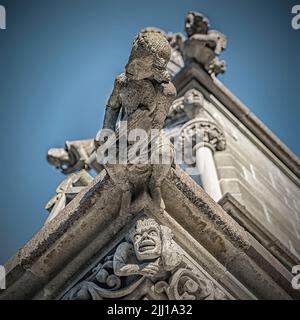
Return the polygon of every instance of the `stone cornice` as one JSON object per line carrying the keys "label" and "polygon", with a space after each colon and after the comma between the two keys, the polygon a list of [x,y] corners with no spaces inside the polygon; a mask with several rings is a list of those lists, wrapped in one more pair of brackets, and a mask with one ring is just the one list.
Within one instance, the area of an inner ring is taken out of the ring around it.
{"label": "stone cornice", "polygon": [[299,264],[300,262],[280,241],[272,234],[256,219],[254,214],[252,214],[231,195],[232,194],[226,193],[218,202],[229,215],[257,240],[284,265],[287,269],[291,270],[293,266]]}

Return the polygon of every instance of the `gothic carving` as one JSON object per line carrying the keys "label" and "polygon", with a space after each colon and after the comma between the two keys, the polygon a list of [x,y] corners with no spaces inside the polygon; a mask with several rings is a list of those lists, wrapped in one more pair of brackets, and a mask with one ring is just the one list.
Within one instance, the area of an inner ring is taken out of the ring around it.
{"label": "gothic carving", "polygon": [[226,71],[226,65],[225,61],[220,61],[218,57],[225,48],[226,50],[227,42],[226,37],[220,32],[213,30],[209,30],[209,20],[201,14],[196,12],[189,12],[185,21],[185,29],[187,36],[186,40],[183,35],[179,34],[169,35],[169,41],[172,46],[173,50],[181,53],[186,65],[191,60],[195,61],[205,68],[209,73],[217,75]]}
{"label": "gothic carving", "polygon": [[[130,210],[132,195],[148,190],[157,207],[161,207],[161,184],[171,167],[173,157],[173,150],[168,139],[161,131],[172,103],[176,95],[176,90],[170,79],[166,68],[170,58],[171,52],[170,46],[164,35],[158,30],[153,29],[141,32],[134,42],[130,57],[124,73],[117,77],[114,88],[107,105],[102,132],[106,134],[110,131],[117,133],[117,139],[100,140],[101,134],[97,137],[96,146],[100,155],[104,154],[108,147],[116,143],[123,135],[116,125],[120,113],[123,121],[127,121],[127,131],[129,132],[135,129],[143,129],[151,139],[144,143],[144,148],[140,154],[130,153],[134,149],[129,141],[127,146],[129,163],[123,164],[119,162],[120,149],[117,150],[117,163],[108,163],[104,164],[107,171],[116,184],[122,190],[123,196],[121,207],[121,211],[125,213]],[[171,160],[166,164],[153,164],[144,158],[151,159],[153,156],[160,159],[166,156]],[[153,137],[153,133],[152,129],[156,129],[156,133]]]}
{"label": "gothic carving", "polygon": [[191,89],[186,92],[184,96],[180,98],[175,100],[172,105],[166,121],[166,126],[170,124],[175,122],[180,118],[186,116],[189,120],[193,119],[198,116],[203,111],[204,103],[204,98],[202,93],[195,89]]}
{"label": "gothic carving", "polygon": [[65,148],[52,148],[48,151],[47,158],[48,162],[55,167],[60,170],[65,174],[69,174],[85,169],[85,170],[94,169],[98,174],[103,168],[97,165],[95,160],[92,159],[92,155],[95,148],[93,139],[87,139],[89,140],[69,141],[65,142]]}
{"label": "gothic carving", "polygon": [[184,143],[188,143],[194,150],[198,147],[204,144],[210,147],[214,151],[224,151],[226,148],[226,140],[224,135],[220,128],[213,122],[208,120],[204,118],[197,118],[192,120],[182,127],[181,132],[181,136]]}
{"label": "gothic carving", "polygon": [[143,217],[138,220],[134,226],[128,233],[124,242],[121,242],[113,252],[103,259],[103,261],[94,268],[91,273],[84,281],[80,282],[65,295],[62,299],[69,300],[92,300],[115,299],[161,299],[190,300],[213,299],[227,299],[228,297],[209,279],[189,266],[183,261],[183,257],[172,238],[173,236],[171,230],[167,227],[159,225],[154,219]]}
{"label": "gothic carving", "polygon": [[74,173],[70,175],[58,186],[56,190],[56,194],[47,204],[45,208],[50,214],[47,221],[52,220],[68,203],[74,199],[74,198],[80,191],[91,183],[93,179],[85,170],[82,170],[78,173]]}

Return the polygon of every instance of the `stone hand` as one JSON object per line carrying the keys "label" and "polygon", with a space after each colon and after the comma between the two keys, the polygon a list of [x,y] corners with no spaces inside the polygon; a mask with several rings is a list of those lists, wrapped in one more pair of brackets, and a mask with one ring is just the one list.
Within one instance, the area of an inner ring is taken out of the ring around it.
{"label": "stone hand", "polygon": [[130,264],[123,266],[120,270],[121,273],[122,271],[122,274],[129,274],[127,275],[139,274],[140,269],[138,265],[136,264]]}
{"label": "stone hand", "polygon": [[143,275],[149,276],[153,276],[157,274],[158,274],[159,270],[160,272],[160,268],[157,263],[158,262],[153,262],[155,263],[150,263],[143,268],[140,273]]}

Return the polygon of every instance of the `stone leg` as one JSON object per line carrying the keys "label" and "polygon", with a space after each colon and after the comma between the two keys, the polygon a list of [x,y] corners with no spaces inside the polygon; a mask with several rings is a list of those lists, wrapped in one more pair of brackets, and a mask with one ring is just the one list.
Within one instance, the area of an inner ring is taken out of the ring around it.
{"label": "stone leg", "polygon": [[122,193],[122,197],[120,211],[121,214],[125,214],[129,212],[131,203],[132,195],[130,187],[129,174],[128,174],[126,165],[116,164],[105,164],[105,168],[112,179],[116,185],[116,186],[120,188]]}
{"label": "stone leg", "polygon": [[163,212],[165,208],[162,197],[161,192],[161,186],[163,181],[169,172],[171,168],[171,164],[163,164],[159,165],[153,165],[152,168],[152,173],[149,185],[150,194],[153,201],[158,210],[159,211]]}

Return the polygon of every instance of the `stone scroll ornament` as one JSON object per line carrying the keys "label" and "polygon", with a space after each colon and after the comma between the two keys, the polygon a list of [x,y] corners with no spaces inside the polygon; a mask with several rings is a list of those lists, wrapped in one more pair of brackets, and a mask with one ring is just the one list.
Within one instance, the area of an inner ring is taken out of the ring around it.
{"label": "stone scroll ornament", "polygon": [[122,299],[139,300],[143,299],[158,300],[202,300],[227,299],[227,296],[218,288],[213,283],[213,282],[202,274],[196,272],[183,261],[183,257],[176,244],[172,239],[173,235],[170,229],[157,223],[154,219],[145,217],[139,219],[127,234],[124,241],[98,264],[85,279],[77,284],[63,296],[62,300],[91,300]]}
{"label": "stone scroll ornament", "polygon": [[[115,83],[113,91],[108,101],[104,119],[103,128],[98,134],[95,140],[98,161],[103,164],[109,175],[116,185],[122,192],[121,212],[129,212],[132,198],[147,191],[160,211],[162,201],[161,196],[161,184],[168,173],[174,160],[174,151],[169,140],[162,131],[164,124],[172,103],[176,96],[176,89],[170,80],[170,76],[167,70],[167,65],[170,59],[171,48],[165,36],[159,30],[145,30],[140,33],[134,42],[128,63],[125,68],[125,73],[117,77]],[[147,136],[141,139],[138,151],[135,149],[136,145],[129,138],[126,142],[125,164],[120,157],[125,154],[120,146],[123,135],[123,129],[118,121],[121,117],[121,123],[126,123],[127,129],[125,134],[142,129]],[[105,153],[116,148],[116,161],[104,160]],[[167,159],[164,163],[161,159]]]}

